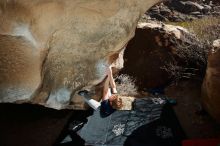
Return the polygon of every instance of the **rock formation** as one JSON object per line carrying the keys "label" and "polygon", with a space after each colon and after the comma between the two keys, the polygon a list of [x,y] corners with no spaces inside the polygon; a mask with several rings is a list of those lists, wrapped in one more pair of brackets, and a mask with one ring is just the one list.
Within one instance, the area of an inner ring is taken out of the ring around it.
{"label": "rock formation", "polygon": [[210,52],[208,58],[208,62],[205,79],[204,78],[202,89],[202,98],[204,106],[206,109],[210,114],[213,117],[220,123],[220,107],[219,109],[220,101],[220,89],[219,91],[220,83],[219,75],[220,71],[220,66],[219,62],[220,54],[219,48],[220,50],[220,40],[217,40],[213,42],[213,48]]}
{"label": "rock formation", "polygon": [[146,15],[150,17],[146,19],[155,19],[160,21],[175,22],[179,22],[190,21],[195,19],[202,18],[206,16],[220,16],[220,12],[219,5],[217,2],[217,1],[213,3],[212,1],[206,1],[178,0],[169,0],[171,1],[166,1],[157,5],[156,5],[149,10],[146,14]]}
{"label": "rock formation", "polygon": [[119,52],[133,36],[139,18],[142,14],[160,0],[128,0],[124,1],[120,0],[92,0],[88,1],[76,0],[72,1],[68,0],[52,0],[54,1],[35,0],[31,1],[27,0],[8,0],[6,1],[0,1],[0,102],[32,102],[44,105],[48,107],[59,109],[66,108],[83,108],[83,100],[74,96],[76,91],[86,86],[93,86],[102,81],[105,76],[105,68],[110,63],[109,58]]}
{"label": "rock formation", "polygon": [[[137,84],[140,89],[147,88],[152,88],[161,87],[167,85],[170,81],[173,76],[179,76],[180,78],[185,75],[181,74],[181,66],[188,66],[185,64],[191,65],[197,68],[199,67],[194,63],[198,61],[199,63],[199,58],[195,56],[200,56],[203,52],[199,52],[199,48],[198,44],[193,44],[193,42],[196,42],[196,38],[184,28],[178,26],[168,25],[157,23],[140,23],[137,28],[135,36],[128,44],[124,54],[124,67],[121,74],[127,74],[131,76],[135,79]],[[197,59],[197,61],[193,61],[193,59]],[[191,38],[188,41],[187,37]],[[185,47],[189,45],[191,47]]]}

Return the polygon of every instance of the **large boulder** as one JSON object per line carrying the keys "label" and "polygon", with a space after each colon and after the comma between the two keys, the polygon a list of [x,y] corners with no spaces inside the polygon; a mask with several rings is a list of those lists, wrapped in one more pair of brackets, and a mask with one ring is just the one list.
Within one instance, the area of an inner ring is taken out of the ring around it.
{"label": "large boulder", "polygon": [[169,82],[175,78],[183,77],[184,75],[181,69],[185,70],[184,67],[189,67],[189,65],[196,68],[199,66],[195,63],[199,62],[199,57],[202,53],[200,51],[195,37],[185,29],[179,26],[167,25],[159,23],[155,23],[140,23],[137,28],[135,36],[128,44],[125,51],[124,56],[124,67],[122,71],[123,74],[127,74],[131,76],[135,79],[136,83],[140,89],[147,88],[153,88],[166,86]]}
{"label": "large boulder", "polygon": [[220,60],[219,62],[220,54],[220,39],[213,42],[213,48],[210,52],[208,58],[208,62],[205,79],[204,78],[202,89],[202,98],[203,104],[206,109],[210,114],[213,117],[220,123],[220,107],[219,109],[220,101],[220,77],[219,79],[220,73]]}
{"label": "large boulder", "polygon": [[68,108],[83,108],[83,99],[79,97],[75,98],[76,91],[81,89],[86,86],[92,87],[103,80],[105,76],[105,69],[113,62],[108,60],[111,56],[118,53],[134,35],[135,29],[140,16],[153,5],[160,0],[110,0],[106,1],[100,0],[94,0],[86,1],[76,0],[72,1],[66,0],[55,0],[51,1],[37,0],[30,1],[24,0],[8,0],[6,1],[0,1],[0,102],[33,102],[57,109]]}

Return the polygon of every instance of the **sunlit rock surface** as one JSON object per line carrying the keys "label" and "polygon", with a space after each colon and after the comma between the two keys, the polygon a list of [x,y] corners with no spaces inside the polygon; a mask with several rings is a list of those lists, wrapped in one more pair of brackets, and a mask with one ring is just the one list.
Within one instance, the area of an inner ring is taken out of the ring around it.
{"label": "sunlit rock surface", "polygon": [[111,63],[109,57],[120,51],[133,36],[139,17],[148,9],[160,0],[75,0],[55,0],[51,1],[37,0],[29,1],[31,0],[1,0],[0,3],[0,102],[30,102],[44,105],[49,107],[58,109],[67,108],[84,108],[82,98],[74,96],[76,92],[86,86],[92,86],[102,81],[105,76],[105,68]]}
{"label": "sunlit rock surface", "polygon": [[208,61],[205,79],[204,78],[202,90],[203,103],[206,109],[211,115],[213,117],[220,123],[220,109],[219,107],[220,103],[220,89],[219,91],[220,83],[220,78],[219,80],[220,72],[220,60],[219,62],[220,54],[220,50],[219,52],[220,46],[220,39],[213,42],[213,49],[209,52]]}

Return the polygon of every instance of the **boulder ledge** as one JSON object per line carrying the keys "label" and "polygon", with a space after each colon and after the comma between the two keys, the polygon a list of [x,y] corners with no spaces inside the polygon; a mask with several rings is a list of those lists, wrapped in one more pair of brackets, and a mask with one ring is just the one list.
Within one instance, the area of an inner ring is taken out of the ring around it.
{"label": "boulder ledge", "polygon": [[86,86],[92,86],[102,81],[105,76],[105,68],[110,63],[108,60],[111,55],[120,51],[133,36],[139,19],[142,14],[160,0],[91,0],[87,1],[77,0],[72,1],[68,0],[55,0],[51,1],[37,0],[28,1],[28,0],[9,0],[5,1],[0,1],[0,102],[15,102],[19,103],[26,102],[41,104],[45,106],[57,109],[70,108],[72,109],[83,108],[83,100],[74,96],[76,92]]}
{"label": "boulder ledge", "polygon": [[220,77],[219,79],[220,73],[220,60],[219,62],[220,54],[220,39],[213,42],[213,48],[210,52],[208,57],[208,61],[205,79],[204,78],[202,89],[202,94],[203,104],[206,109],[210,114],[213,117],[220,123],[220,107],[219,109],[220,101],[220,89],[219,91],[220,83]]}

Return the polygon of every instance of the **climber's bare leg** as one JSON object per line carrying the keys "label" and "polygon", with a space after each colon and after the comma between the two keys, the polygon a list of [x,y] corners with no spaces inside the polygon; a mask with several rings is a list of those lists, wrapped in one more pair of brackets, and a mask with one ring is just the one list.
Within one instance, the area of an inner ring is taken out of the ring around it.
{"label": "climber's bare leg", "polygon": [[109,92],[109,84],[110,78],[109,80],[109,75],[107,75],[107,76],[104,83],[103,91],[102,96],[102,100],[106,100],[109,99],[109,95],[110,97]]}
{"label": "climber's bare leg", "polygon": [[112,93],[115,94],[117,93],[116,86],[112,73],[111,65],[108,70],[108,73],[110,85],[112,89]]}

